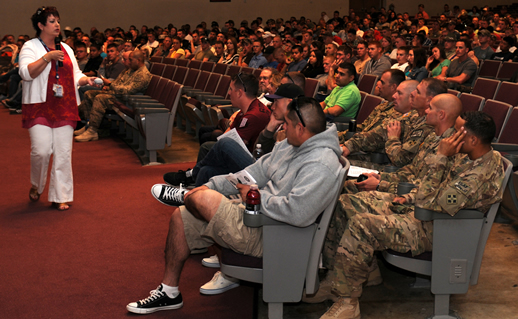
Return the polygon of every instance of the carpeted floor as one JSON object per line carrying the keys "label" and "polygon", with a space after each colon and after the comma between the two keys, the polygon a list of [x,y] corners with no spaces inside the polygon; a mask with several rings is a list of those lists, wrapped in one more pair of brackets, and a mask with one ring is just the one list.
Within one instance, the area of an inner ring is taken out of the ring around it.
{"label": "carpeted floor", "polygon": [[[21,128],[21,115],[9,115],[9,111],[3,108],[0,112],[0,135],[2,154],[0,161],[2,180],[0,191],[0,318],[120,318],[134,316],[125,310],[126,303],[145,298],[161,281],[164,267],[163,252],[171,209],[157,202],[150,193],[150,186],[162,182],[162,176],[165,172],[192,167],[193,163],[142,167],[136,155],[118,138],[112,137],[89,143],[74,143],[73,156],[75,199],[69,211],[61,212],[51,208],[45,191],[37,203],[28,202],[30,144],[27,130]],[[151,318],[252,318],[253,287],[243,286],[221,295],[208,297],[199,294],[199,287],[212,278],[214,270],[202,267],[200,261],[205,255],[191,256],[185,265],[181,279],[180,288],[184,298],[184,307],[179,310],[161,312],[147,316]]]}

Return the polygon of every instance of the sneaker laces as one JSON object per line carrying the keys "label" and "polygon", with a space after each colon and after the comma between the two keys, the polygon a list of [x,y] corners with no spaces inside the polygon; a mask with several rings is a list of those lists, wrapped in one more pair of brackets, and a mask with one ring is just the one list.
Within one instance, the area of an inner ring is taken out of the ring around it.
{"label": "sneaker laces", "polygon": [[171,187],[169,186],[165,187],[164,191],[162,195],[162,199],[169,200],[177,202],[183,202],[185,190],[182,184],[180,184],[180,188]]}
{"label": "sneaker laces", "polygon": [[164,296],[165,292],[164,293],[161,289],[161,285],[156,288],[158,289],[152,290],[150,292],[150,296],[146,298],[139,301],[140,305],[144,305],[155,300],[160,298]]}

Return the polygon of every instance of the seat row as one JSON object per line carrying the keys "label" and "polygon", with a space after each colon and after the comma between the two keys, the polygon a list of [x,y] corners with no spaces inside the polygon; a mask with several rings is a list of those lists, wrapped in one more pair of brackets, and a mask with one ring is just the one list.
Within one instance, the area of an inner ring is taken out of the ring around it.
{"label": "seat row", "polygon": [[117,116],[107,115],[111,119],[119,121],[119,132],[127,135],[126,139],[131,141],[132,146],[136,147],[136,152],[142,158],[149,158],[149,162],[157,162],[157,151],[163,149],[166,144],[170,146],[172,142],[172,133],[174,122],[178,108],[183,85],[172,80],[153,75],[147,90],[144,95],[129,95],[123,96],[124,103],[118,102],[112,107]]}
{"label": "seat row", "polygon": [[496,125],[495,141],[502,143],[509,143],[518,144],[518,136],[512,134],[512,130],[518,125],[518,107],[513,107],[511,104],[493,99],[487,99],[479,95],[459,92],[454,90],[448,90],[448,93],[458,96],[462,103],[464,111],[482,111],[492,117]]}
{"label": "seat row", "polygon": [[480,65],[478,69],[478,76],[480,77],[491,78],[506,81],[510,80],[514,73],[518,71],[518,62],[511,62],[507,61],[505,62],[494,60],[483,60]]}
{"label": "seat row", "polygon": [[[124,120],[127,129],[119,127],[120,133],[124,132],[134,145],[138,145],[138,152],[144,152],[151,162],[155,162],[157,158],[156,151],[164,148],[164,143],[171,146],[171,140],[173,121],[176,120],[177,127],[185,130],[189,133],[196,135],[202,125],[215,125],[224,117],[230,117],[236,109],[232,107],[228,96],[228,92],[231,80],[230,76],[215,72],[203,71],[199,68],[192,68],[156,62],[151,67],[152,79],[145,94],[125,97],[125,103],[119,103],[113,108],[118,116],[106,115],[117,120]],[[315,96],[319,82],[314,79],[307,79],[306,84],[306,90],[308,96]],[[145,121],[150,118],[154,121],[160,121],[160,125],[150,127]],[[174,87],[175,91],[171,92]]]}
{"label": "seat row", "polygon": [[153,57],[149,60],[152,64],[151,69],[154,64],[158,63],[166,65],[173,65],[185,67],[192,69],[198,69],[204,71],[213,72],[218,73],[224,75],[229,75],[231,76],[240,72],[248,73],[252,73],[258,77],[262,70],[249,67],[243,67],[235,65],[230,65],[222,63],[218,63],[207,61],[203,62],[196,60],[179,59],[171,58]]}

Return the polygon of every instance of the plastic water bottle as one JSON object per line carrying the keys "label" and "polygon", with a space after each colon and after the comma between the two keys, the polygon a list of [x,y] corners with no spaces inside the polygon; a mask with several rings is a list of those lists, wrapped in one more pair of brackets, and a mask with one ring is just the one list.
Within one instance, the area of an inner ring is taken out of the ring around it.
{"label": "plastic water bottle", "polygon": [[245,212],[248,214],[254,214],[252,215],[260,214],[261,202],[261,198],[259,190],[257,184],[252,184],[246,196],[246,207]]}
{"label": "plastic water bottle", "polygon": [[262,149],[262,145],[257,143],[256,148],[253,153],[253,156],[255,160],[257,160],[262,156],[264,155],[264,151]]}

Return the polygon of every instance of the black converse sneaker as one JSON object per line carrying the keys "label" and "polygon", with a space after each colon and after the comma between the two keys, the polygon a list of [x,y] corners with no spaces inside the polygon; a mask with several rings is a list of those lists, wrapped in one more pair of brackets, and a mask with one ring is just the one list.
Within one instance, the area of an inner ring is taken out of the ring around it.
{"label": "black converse sneaker", "polygon": [[186,171],[181,170],[177,172],[172,172],[164,174],[163,177],[164,181],[169,184],[174,186],[178,186],[182,184],[187,187],[188,186],[193,185],[195,184],[195,180],[191,176],[187,177],[187,172],[188,172],[193,170],[189,169]]}
{"label": "black converse sneaker", "polygon": [[184,204],[184,194],[188,192],[188,190],[184,189],[181,183],[179,188],[171,186],[164,184],[155,184],[151,190],[152,195],[159,201],[164,204],[170,206],[180,206]]}
{"label": "black converse sneaker", "polygon": [[170,298],[166,293],[162,291],[162,284],[155,290],[150,291],[150,296],[146,298],[136,302],[129,303],[127,306],[127,310],[130,312],[140,314],[147,314],[163,310],[169,310],[178,309],[183,306],[183,302],[181,293],[174,298]]}

